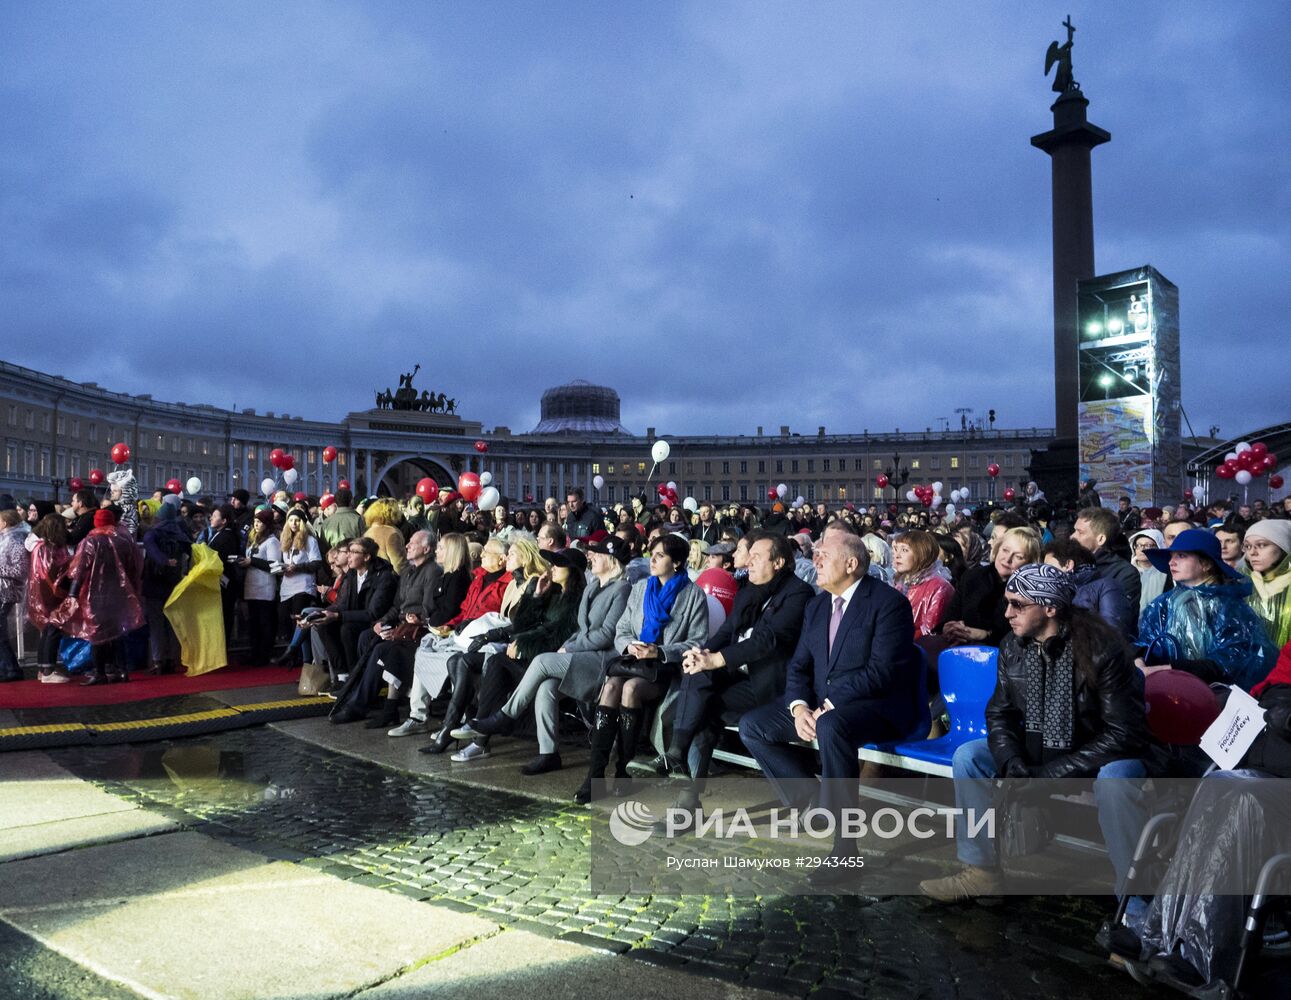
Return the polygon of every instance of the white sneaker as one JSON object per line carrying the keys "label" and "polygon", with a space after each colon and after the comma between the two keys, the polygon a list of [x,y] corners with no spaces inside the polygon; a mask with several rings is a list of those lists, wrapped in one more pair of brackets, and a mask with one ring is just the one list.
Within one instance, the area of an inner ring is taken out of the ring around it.
{"label": "white sneaker", "polygon": [[410,717],[397,727],[388,731],[387,735],[390,737],[403,737],[423,734],[429,731],[429,725],[426,720],[421,720]]}
{"label": "white sneaker", "polygon": [[471,727],[468,722],[450,731],[452,738],[459,740],[475,740],[479,738],[483,735]]}
{"label": "white sneaker", "polygon": [[349,673],[338,673],[336,677],[338,684],[343,684],[349,681]]}
{"label": "white sneaker", "polygon": [[71,683],[72,678],[66,674],[62,674],[56,671],[49,671],[51,672],[39,674],[39,679],[40,683],[57,684]]}
{"label": "white sneaker", "polygon": [[453,754],[450,758],[451,761],[462,763],[472,762],[484,759],[491,755],[488,748],[477,743],[472,742],[465,748]]}

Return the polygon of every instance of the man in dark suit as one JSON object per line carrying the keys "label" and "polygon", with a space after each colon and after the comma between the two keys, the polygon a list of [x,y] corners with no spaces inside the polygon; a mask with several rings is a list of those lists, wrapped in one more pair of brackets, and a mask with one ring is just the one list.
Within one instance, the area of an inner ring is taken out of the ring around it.
{"label": "man in dark suit", "polygon": [[749,535],[748,583],[736,594],[730,613],[705,648],[690,650],[683,659],[683,675],[675,708],[672,737],[667,751],[648,763],[629,764],[628,769],[664,776],[672,772],[690,773],[691,783],[678,799],[676,809],[697,810],[714,750],[724,719],[736,721],[753,708],[777,701],[785,685],[786,665],[797,647],[807,603],[815,596],[812,588],[795,577],[792,545],[784,536],[755,532]]}
{"label": "man in dark suit", "polygon": [[398,579],[390,563],[377,555],[377,542],[365,537],[351,540],[347,545],[349,567],[340,587],[335,604],[328,608],[317,626],[332,670],[343,682],[358,661],[358,644],[361,634],[370,630],[374,623],[389,611],[396,595]]}
{"label": "man in dark suit", "polygon": [[[839,813],[857,805],[859,775],[858,748],[866,743],[901,738],[907,734],[919,719],[924,701],[922,659],[915,644],[911,605],[898,591],[867,575],[869,555],[859,536],[835,521],[815,546],[813,559],[822,593],[808,602],[799,643],[788,665],[784,698],[745,714],[740,724],[741,737],[784,804],[804,808],[816,790],[813,770],[792,743],[817,741],[820,758],[820,805],[835,815],[835,856],[855,856],[857,844],[843,836]],[[825,888],[855,873],[853,868],[823,865],[813,872],[812,883]]]}

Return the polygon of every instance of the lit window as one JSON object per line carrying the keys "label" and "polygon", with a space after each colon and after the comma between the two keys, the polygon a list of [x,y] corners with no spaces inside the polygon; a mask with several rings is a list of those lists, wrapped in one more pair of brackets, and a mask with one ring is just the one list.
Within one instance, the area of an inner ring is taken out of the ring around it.
{"label": "lit window", "polygon": [[956,456],[952,456],[950,459],[950,469],[954,470],[960,468],[960,459]]}

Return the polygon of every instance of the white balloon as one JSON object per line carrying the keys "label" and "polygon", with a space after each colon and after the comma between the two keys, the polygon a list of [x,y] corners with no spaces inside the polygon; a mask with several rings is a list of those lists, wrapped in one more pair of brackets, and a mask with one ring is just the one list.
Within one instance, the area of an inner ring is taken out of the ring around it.
{"label": "white balloon", "polygon": [[1231,451],[1225,455],[1225,461],[1236,462],[1238,453]]}
{"label": "white balloon", "polygon": [[1191,494],[1196,501],[1200,501],[1204,496],[1204,488],[1200,485],[1196,485],[1191,489]]}
{"label": "white balloon", "polygon": [[477,506],[480,511],[488,511],[496,507],[501,499],[499,491],[494,487],[490,486],[482,490],[477,501]]}
{"label": "white balloon", "polygon": [[676,491],[677,487],[675,481],[669,481],[666,485],[669,490]]}
{"label": "white balloon", "polygon": [[189,478],[186,484],[186,491],[191,495],[195,495],[200,492],[202,488],[202,484],[199,478],[194,476],[194,477]]}
{"label": "white balloon", "polygon": [[908,490],[906,495],[906,499],[911,502],[915,502],[918,498],[916,493],[912,490]]}
{"label": "white balloon", "polygon": [[655,463],[661,463],[667,459],[670,453],[670,446],[666,440],[658,440],[653,445],[651,451],[652,458]]}
{"label": "white balloon", "polygon": [[1247,470],[1239,470],[1235,476],[1235,481],[1239,484],[1244,486],[1249,484],[1252,480],[1252,473]]}
{"label": "white balloon", "polygon": [[955,515],[956,507],[954,503],[948,503],[946,506],[946,513],[949,517]]}
{"label": "white balloon", "polygon": [[261,493],[267,496],[271,495],[274,491],[276,483],[274,479],[270,477],[266,477],[261,484]]}
{"label": "white balloon", "polygon": [[805,498],[800,495],[796,498],[796,502],[799,507],[805,504]]}
{"label": "white balloon", "polygon": [[935,494],[941,493],[944,485],[942,481],[937,481],[932,484],[933,490]]}
{"label": "white balloon", "polygon": [[481,487],[487,487],[493,483],[493,477],[491,472],[486,471],[479,474],[479,480]]}
{"label": "white balloon", "polygon": [[943,500],[940,494],[934,494],[931,501],[931,505],[934,509],[938,507],[942,504]]}
{"label": "white balloon", "polygon": [[776,488],[777,495],[782,499],[786,497],[789,491],[787,485],[788,484],[780,483]]}
{"label": "white balloon", "polygon": [[592,481],[594,488],[599,491],[604,485],[604,478],[600,475],[595,475]]}
{"label": "white balloon", "polygon": [[1237,444],[1236,451],[1239,454],[1251,450],[1251,446],[1248,442],[1242,441]]}
{"label": "white balloon", "polygon": [[293,468],[283,471],[283,480],[288,485],[295,485],[299,475],[297,470]]}
{"label": "white balloon", "polygon": [[686,497],[683,502],[684,509],[693,513],[698,511],[698,504],[694,497]]}

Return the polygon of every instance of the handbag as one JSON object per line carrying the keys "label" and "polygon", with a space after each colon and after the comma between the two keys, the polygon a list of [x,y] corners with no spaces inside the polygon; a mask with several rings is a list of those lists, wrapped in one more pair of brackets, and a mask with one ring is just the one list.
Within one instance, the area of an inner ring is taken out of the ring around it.
{"label": "handbag", "polygon": [[995,804],[999,849],[1002,857],[1011,858],[1023,857],[1043,850],[1053,838],[1053,832],[1049,825],[1047,810],[1042,806],[1028,802],[1025,792],[1028,781],[1017,779],[1000,781],[997,788]]}
{"label": "handbag", "polygon": [[637,678],[650,683],[656,683],[658,676],[658,660],[644,660],[628,656],[619,656],[616,660],[612,661],[607,671],[607,677]]}
{"label": "handbag", "polygon": [[321,695],[330,685],[330,675],[326,666],[310,662],[303,665],[298,683],[298,695],[302,697],[311,697]]}
{"label": "handbag", "polygon": [[386,637],[386,641],[407,641],[420,642],[421,638],[428,633],[428,628],[422,623],[411,623],[404,621],[395,626]]}

